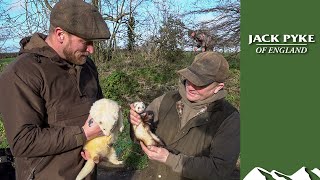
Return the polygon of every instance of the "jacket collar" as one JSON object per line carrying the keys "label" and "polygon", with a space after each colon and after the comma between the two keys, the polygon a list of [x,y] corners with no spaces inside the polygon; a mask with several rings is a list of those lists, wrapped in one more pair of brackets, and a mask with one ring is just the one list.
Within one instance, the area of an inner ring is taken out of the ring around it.
{"label": "jacket collar", "polygon": [[31,36],[23,38],[20,42],[21,50],[20,48],[19,54],[28,53],[36,54],[38,56],[46,57],[48,58],[54,63],[65,68],[70,68],[75,66],[64,59],[61,58],[54,49],[49,46],[45,41],[47,35],[45,35],[40,33],[36,33]]}

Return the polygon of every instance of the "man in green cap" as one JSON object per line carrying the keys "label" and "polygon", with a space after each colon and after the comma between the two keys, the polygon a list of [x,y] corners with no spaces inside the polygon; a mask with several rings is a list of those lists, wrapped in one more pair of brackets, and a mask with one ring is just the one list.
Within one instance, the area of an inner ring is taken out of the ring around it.
{"label": "man in green cap", "polygon": [[[57,180],[70,180],[75,179],[86,161],[80,155],[83,146],[86,141],[102,134],[99,126],[90,118],[89,111],[92,104],[97,100],[103,98],[102,92],[99,84],[97,68],[93,62],[88,56],[94,52],[93,41],[110,39],[110,32],[102,16],[95,7],[81,0],[61,0],[53,7],[50,17],[50,27],[48,36],[38,33],[20,40],[21,49],[16,60],[7,67],[0,77],[1,90],[0,111],[3,117],[7,138],[12,152],[15,157],[16,179]],[[92,173],[87,179],[95,179],[96,173]]]}
{"label": "man in green cap", "polygon": [[[222,55],[212,51],[198,54],[192,64],[188,67],[179,71],[181,78],[178,91],[170,92],[163,95],[155,99],[147,108],[147,113],[154,113],[154,118],[152,123],[156,135],[164,142],[164,147],[151,146],[147,147],[140,142],[142,149],[150,159],[148,167],[141,174],[140,179],[148,179],[152,180],[161,178],[167,180],[178,180],[182,179],[187,180],[191,179],[196,180],[220,180],[239,179],[239,173],[232,173],[235,169],[240,149],[240,121],[239,112],[229,103],[224,99],[227,93],[224,89],[226,79],[227,79],[229,67],[228,63]],[[130,114],[130,123],[137,125],[141,122],[141,116],[135,112],[133,105],[131,105]]]}

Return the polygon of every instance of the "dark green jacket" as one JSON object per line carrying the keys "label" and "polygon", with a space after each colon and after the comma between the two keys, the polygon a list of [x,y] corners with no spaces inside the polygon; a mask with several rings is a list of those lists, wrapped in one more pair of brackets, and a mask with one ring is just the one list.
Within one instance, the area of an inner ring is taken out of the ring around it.
{"label": "dark green jacket", "polygon": [[84,65],[80,66],[71,65],[59,57],[57,53],[44,42],[45,36],[40,34],[36,34],[31,37],[26,38],[21,41],[22,48],[19,55],[16,60],[7,67],[0,77],[0,82],[1,86],[0,91],[1,98],[0,105],[0,111],[3,117],[7,138],[12,152],[15,157],[17,179],[22,180],[26,180],[32,178],[42,180],[69,180],[74,179],[85,163],[83,159],[79,154],[85,141],[85,137],[81,129],[89,114],[89,110],[93,102],[102,97],[101,89],[99,85],[97,70],[92,60],[88,59]]}
{"label": "dark green jacket", "polygon": [[[181,129],[176,106],[176,102],[181,99],[180,95],[176,92],[165,95],[161,103],[158,115],[159,119],[156,129],[156,133],[164,142],[168,150],[173,154],[179,155],[183,164],[183,168],[181,172],[174,172],[174,168],[154,161],[150,161],[149,166],[144,172],[140,179],[154,179],[177,180],[181,179],[208,180],[222,180],[231,179],[231,174],[234,169],[240,150],[240,124],[239,113],[233,106],[223,99],[218,100],[209,105],[206,112],[197,116],[192,119]],[[234,177],[237,179],[240,177]]]}

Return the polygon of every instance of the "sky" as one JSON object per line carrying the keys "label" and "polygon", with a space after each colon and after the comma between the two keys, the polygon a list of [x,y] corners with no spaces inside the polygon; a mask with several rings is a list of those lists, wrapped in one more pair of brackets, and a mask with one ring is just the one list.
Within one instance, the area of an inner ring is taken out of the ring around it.
{"label": "sky", "polygon": [[[159,2],[158,8],[164,8],[159,4],[163,4],[163,2],[169,2],[167,6],[169,6],[168,8],[176,12],[181,12],[181,13],[195,9],[194,8],[194,4],[195,2],[199,2],[199,0],[153,0],[156,2]],[[23,8],[24,4],[24,0],[1,0],[5,3],[2,3],[0,8],[10,8],[10,15],[13,16],[22,12],[24,12]],[[12,39],[6,40],[3,47],[10,49],[12,50],[10,51],[18,51],[19,49],[19,41],[20,41],[22,37],[27,36],[33,33],[35,32],[29,32],[30,34],[26,33],[23,33],[19,35]],[[157,11],[157,7],[155,6],[151,3],[148,3],[143,6],[140,6],[140,9],[137,11],[140,12],[139,16],[148,16],[153,13],[154,16],[157,17],[157,14],[154,14],[159,11]],[[202,15],[194,15],[187,16],[189,22],[192,23],[206,20],[211,19],[213,18],[213,14],[204,14]],[[111,22],[107,22],[108,26],[112,30],[113,27]],[[0,25],[3,25],[2,26],[7,23],[0,19]],[[146,30],[142,30],[145,35],[150,34],[154,33],[152,32],[147,33]],[[197,6],[201,6],[203,4],[197,3]],[[203,6],[205,7],[208,5],[204,3]],[[214,6],[215,3],[212,3],[211,6]],[[21,27],[21,29],[27,28],[25,27]],[[158,21],[159,25],[162,22]],[[0,42],[0,47],[1,45],[1,40]],[[158,16],[162,16],[160,15],[158,14]],[[5,5],[8,4],[8,6]],[[124,44],[124,42],[121,43]]]}

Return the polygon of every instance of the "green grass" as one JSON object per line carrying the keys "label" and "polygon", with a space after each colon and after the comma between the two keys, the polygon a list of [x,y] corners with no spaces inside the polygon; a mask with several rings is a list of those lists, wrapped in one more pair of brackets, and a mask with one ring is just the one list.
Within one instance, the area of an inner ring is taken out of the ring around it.
{"label": "green grass", "polygon": [[0,148],[5,148],[9,147],[8,143],[6,138],[5,131],[1,115],[0,113]]}
{"label": "green grass", "polygon": [[5,59],[0,59],[0,64],[7,64],[14,60],[16,58],[3,58]]}
{"label": "green grass", "polygon": [[3,59],[0,59],[0,72],[2,72],[5,67],[11,62],[15,59],[13,58],[7,58]]}

